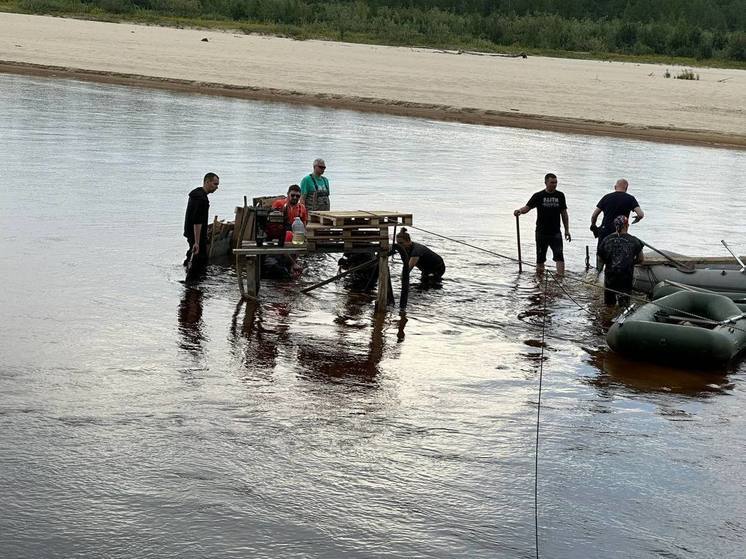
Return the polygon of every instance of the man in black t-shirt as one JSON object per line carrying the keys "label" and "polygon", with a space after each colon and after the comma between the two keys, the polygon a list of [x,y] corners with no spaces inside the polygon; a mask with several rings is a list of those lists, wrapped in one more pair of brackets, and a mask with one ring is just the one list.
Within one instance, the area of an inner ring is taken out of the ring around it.
{"label": "man in black t-shirt", "polygon": [[[613,192],[605,195],[598,203],[592,214],[590,230],[598,237],[598,242],[597,247],[600,248],[604,239],[615,231],[614,224],[614,220],[619,216],[623,216],[629,219],[630,212],[634,211],[635,217],[632,223],[636,223],[644,218],[644,213],[640,207],[635,197],[627,193],[629,184],[627,180],[622,178],[616,181]],[[603,219],[600,227],[596,226],[597,217],[603,212]],[[597,268],[600,268],[597,261]]]}
{"label": "man in black t-shirt", "polygon": [[[618,304],[624,307],[628,306],[630,301],[629,295],[632,289],[635,263],[643,262],[643,243],[635,237],[628,234],[628,219],[624,216],[617,216],[612,224],[616,231],[605,238],[598,250],[598,257],[605,265],[605,271],[604,284],[607,289],[604,292],[604,303],[611,306]],[[622,295],[615,292],[621,292],[627,295]]]}
{"label": "man in black t-shirt", "polygon": [[527,205],[514,211],[515,216],[527,213],[533,208],[537,209],[536,231],[535,235],[536,241],[537,262],[536,269],[537,273],[543,273],[547,250],[551,248],[558,275],[565,272],[563,249],[563,241],[560,229],[560,218],[565,228],[564,238],[570,243],[569,219],[565,196],[562,192],[556,190],[558,182],[556,175],[550,172],[545,177],[545,189],[532,195]]}
{"label": "man in black t-shirt", "polygon": [[423,284],[431,283],[435,284],[441,281],[446,269],[442,257],[427,247],[419,243],[412,242],[409,234],[406,228],[402,228],[397,235],[396,240],[397,244],[403,247],[406,252],[409,259],[407,263],[410,270],[416,267],[421,270]]}
{"label": "man in black t-shirt", "polygon": [[210,172],[203,177],[203,185],[189,192],[189,199],[185,214],[184,229],[183,233],[188,242],[189,246],[184,263],[187,271],[187,280],[198,279],[204,271],[207,263],[207,226],[209,214],[209,200],[208,195],[216,191],[219,185],[219,177],[214,173]]}

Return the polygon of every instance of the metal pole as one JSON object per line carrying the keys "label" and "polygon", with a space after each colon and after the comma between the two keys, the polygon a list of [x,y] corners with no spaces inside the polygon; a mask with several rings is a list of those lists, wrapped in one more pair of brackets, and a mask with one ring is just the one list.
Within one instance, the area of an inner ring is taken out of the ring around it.
{"label": "metal pole", "polygon": [[720,240],[723,245],[730,253],[736,260],[741,267],[740,272],[744,272],[746,269],[746,265],[744,265],[743,261],[732,251],[725,241],[726,240]]}
{"label": "metal pole", "polygon": [[516,221],[517,243],[518,255],[518,259],[519,273],[523,272],[522,271],[522,263],[521,248],[520,229],[520,225],[519,216],[515,216]]}
{"label": "metal pole", "polygon": [[301,290],[302,293],[307,293],[318,288],[328,284],[351,273],[373,265],[376,261],[378,257],[355,266],[332,277],[312,285]]}

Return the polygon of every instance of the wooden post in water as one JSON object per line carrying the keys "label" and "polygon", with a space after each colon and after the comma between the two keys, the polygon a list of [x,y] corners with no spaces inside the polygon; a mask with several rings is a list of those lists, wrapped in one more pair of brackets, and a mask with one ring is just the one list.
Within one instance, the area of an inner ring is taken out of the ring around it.
{"label": "wooden post in water", "polygon": [[522,261],[521,250],[520,227],[520,223],[519,216],[515,216],[516,222],[517,239],[518,259],[519,273],[523,272],[522,271]]}
{"label": "wooden post in water", "polygon": [[378,254],[379,276],[378,274],[377,296],[375,312],[379,313],[385,313],[389,301],[388,292],[390,280],[389,273],[388,258],[387,251],[383,250]]}
{"label": "wooden post in water", "polygon": [[589,270],[590,266],[590,259],[589,246],[587,245],[586,244],[585,249],[586,253],[585,262],[586,271]]}
{"label": "wooden post in water", "polygon": [[210,247],[208,253],[208,260],[211,259],[214,251],[214,243],[216,232],[218,221],[218,216],[216,215],[212,224],[211,234],[210,241]]}

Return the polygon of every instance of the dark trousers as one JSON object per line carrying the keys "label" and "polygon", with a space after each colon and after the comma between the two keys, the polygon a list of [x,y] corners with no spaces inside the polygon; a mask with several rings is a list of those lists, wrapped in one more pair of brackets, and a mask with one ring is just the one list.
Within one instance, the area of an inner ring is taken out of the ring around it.
{"label": "dark trousers", "polygon": [[604,300],[604,304],[610,306],[618,305],[625,308],[630,305],[630,297],[632,290],[632,279],[629,280],[605,281]]}
{"label": "dark trousers", "polygon": [[206,240],[203,244],[201,241],[198,254],[193,256],[192,253],[193,242],[188,241],[189,247],[186,253],[185,260],[183,264],[186,269],[186,280],[196,280],[200,279],[205,275],[208,258]]}
{"label": "dark trousers", "polygon": [[437,283],[441,281],[446,269],[445,264],[435,269],[421,270],[421,283]]}

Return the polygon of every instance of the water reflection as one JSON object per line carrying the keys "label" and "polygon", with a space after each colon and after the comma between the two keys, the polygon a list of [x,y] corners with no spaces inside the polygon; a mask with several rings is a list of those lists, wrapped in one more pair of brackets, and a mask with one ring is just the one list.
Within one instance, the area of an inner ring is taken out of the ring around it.
{"label": "water reflection", "polygon": [[631,360],[606,348],[590,353],[590,363],[599,371],[597,375],[589,379],[588,383],[607,395],[622,386],[635,392],[665,392],[697,397],[719,394],[733,386],[728,379],[726,372],[686,370],[649,363]]}
{"label": "water reflection", "polygon": [[[230,340],[233,354],[245,370],[251,375],[267,375],[275,369],[281,349],[290,342],[289,324],[290,308],[287,303],[273,302],[260,303],[256,300],[249,299],[238,303],[233,314],[230,331]],[[245,311],[241,318],[241,311],[245,306]]]}
{"label": "water reflection", "polygon": [[179,342],[179,348],[200,356],[204,350],[203,345],[206,341],[206,337],[203,331],[204,324],[202,320],[204,295],[201,289],[189,286],[185,286],[178,308],[178,329],[180,337]]}

